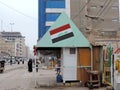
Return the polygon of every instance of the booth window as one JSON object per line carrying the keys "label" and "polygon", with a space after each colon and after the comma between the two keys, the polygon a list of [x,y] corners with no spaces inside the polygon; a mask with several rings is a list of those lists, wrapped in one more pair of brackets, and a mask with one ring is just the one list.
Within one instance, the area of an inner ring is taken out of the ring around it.
{"label": "booth window", "polygon": [[74,48],[70,48],[70,54],[75,54],[76,49]]}

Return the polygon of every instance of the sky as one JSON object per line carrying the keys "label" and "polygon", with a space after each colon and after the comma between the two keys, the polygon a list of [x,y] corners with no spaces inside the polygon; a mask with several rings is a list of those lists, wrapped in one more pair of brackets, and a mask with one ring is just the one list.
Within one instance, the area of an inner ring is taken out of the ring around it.
{"label": "sky", "polygon": [[30,47],[31,50],[34,47],[32,46],[37,44],[38,34],[38,0],[0,0],[0,31],[8,31],[17,32],[21,32],[22,36],[25,36],[25,41],[26,45]]}

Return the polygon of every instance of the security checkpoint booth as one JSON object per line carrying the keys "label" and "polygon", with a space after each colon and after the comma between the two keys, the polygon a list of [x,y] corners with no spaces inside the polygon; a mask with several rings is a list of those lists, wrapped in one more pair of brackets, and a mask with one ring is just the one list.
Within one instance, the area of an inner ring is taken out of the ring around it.
{"label": "security checkpoint booth", "polygon": [[63,78],[63,82],[65,83],[67,81],[74,81],[78,80],[83,82],[84,83],[88,80],[87,75],[86,69],[93,70],[93,51],[94,53],[92,46],[86,38],[81,32],[75,25],[67,16],[65,13],[62,13],[55,23],[52,26],[46,33],[40,41],[38,41],[37,46],[39,49],[40,50],[45,49],[43,48],[48,48],[54,50],[60,49],[61,63],[61,74]]}

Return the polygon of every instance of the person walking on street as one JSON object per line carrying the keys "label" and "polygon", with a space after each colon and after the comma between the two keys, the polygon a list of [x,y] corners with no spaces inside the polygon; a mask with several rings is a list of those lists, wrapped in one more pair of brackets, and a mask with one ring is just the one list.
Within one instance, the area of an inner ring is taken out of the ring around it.
{"label": "person walking on street", "polygon": [[24,64],[24,60],[22,60],[22,64]]}
{"label": "person walking on street", "polygon": [[10,59],[10,65],[12,65],[12,59]]}
{"label": "person walking on street", "polygon": [[32,72],[32,59],[29,59],[28,64],[28,71],[31,72]]}
{"label": "person walking on street", "polygon": [[38,72],[38,64],[39,64],[37,59],[36,62],[36,72]]}
{"label": "person walking on street", "polygon": [[38,67],[40,63],[40,62],[37,58],[36,63],[36,72],[38,72],[39,67]]}

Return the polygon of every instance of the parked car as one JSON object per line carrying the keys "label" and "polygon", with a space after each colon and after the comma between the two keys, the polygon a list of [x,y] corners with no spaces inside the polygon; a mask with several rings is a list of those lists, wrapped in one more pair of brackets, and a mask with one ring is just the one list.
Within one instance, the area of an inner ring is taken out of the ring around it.
{"label": "parked car", "polygon": [[[16,64],[17,61],[14,59],[12,59],[12,64]],[[7,62],[8,63],[10,63],[10,59],[11,60],[10,58]]]}

